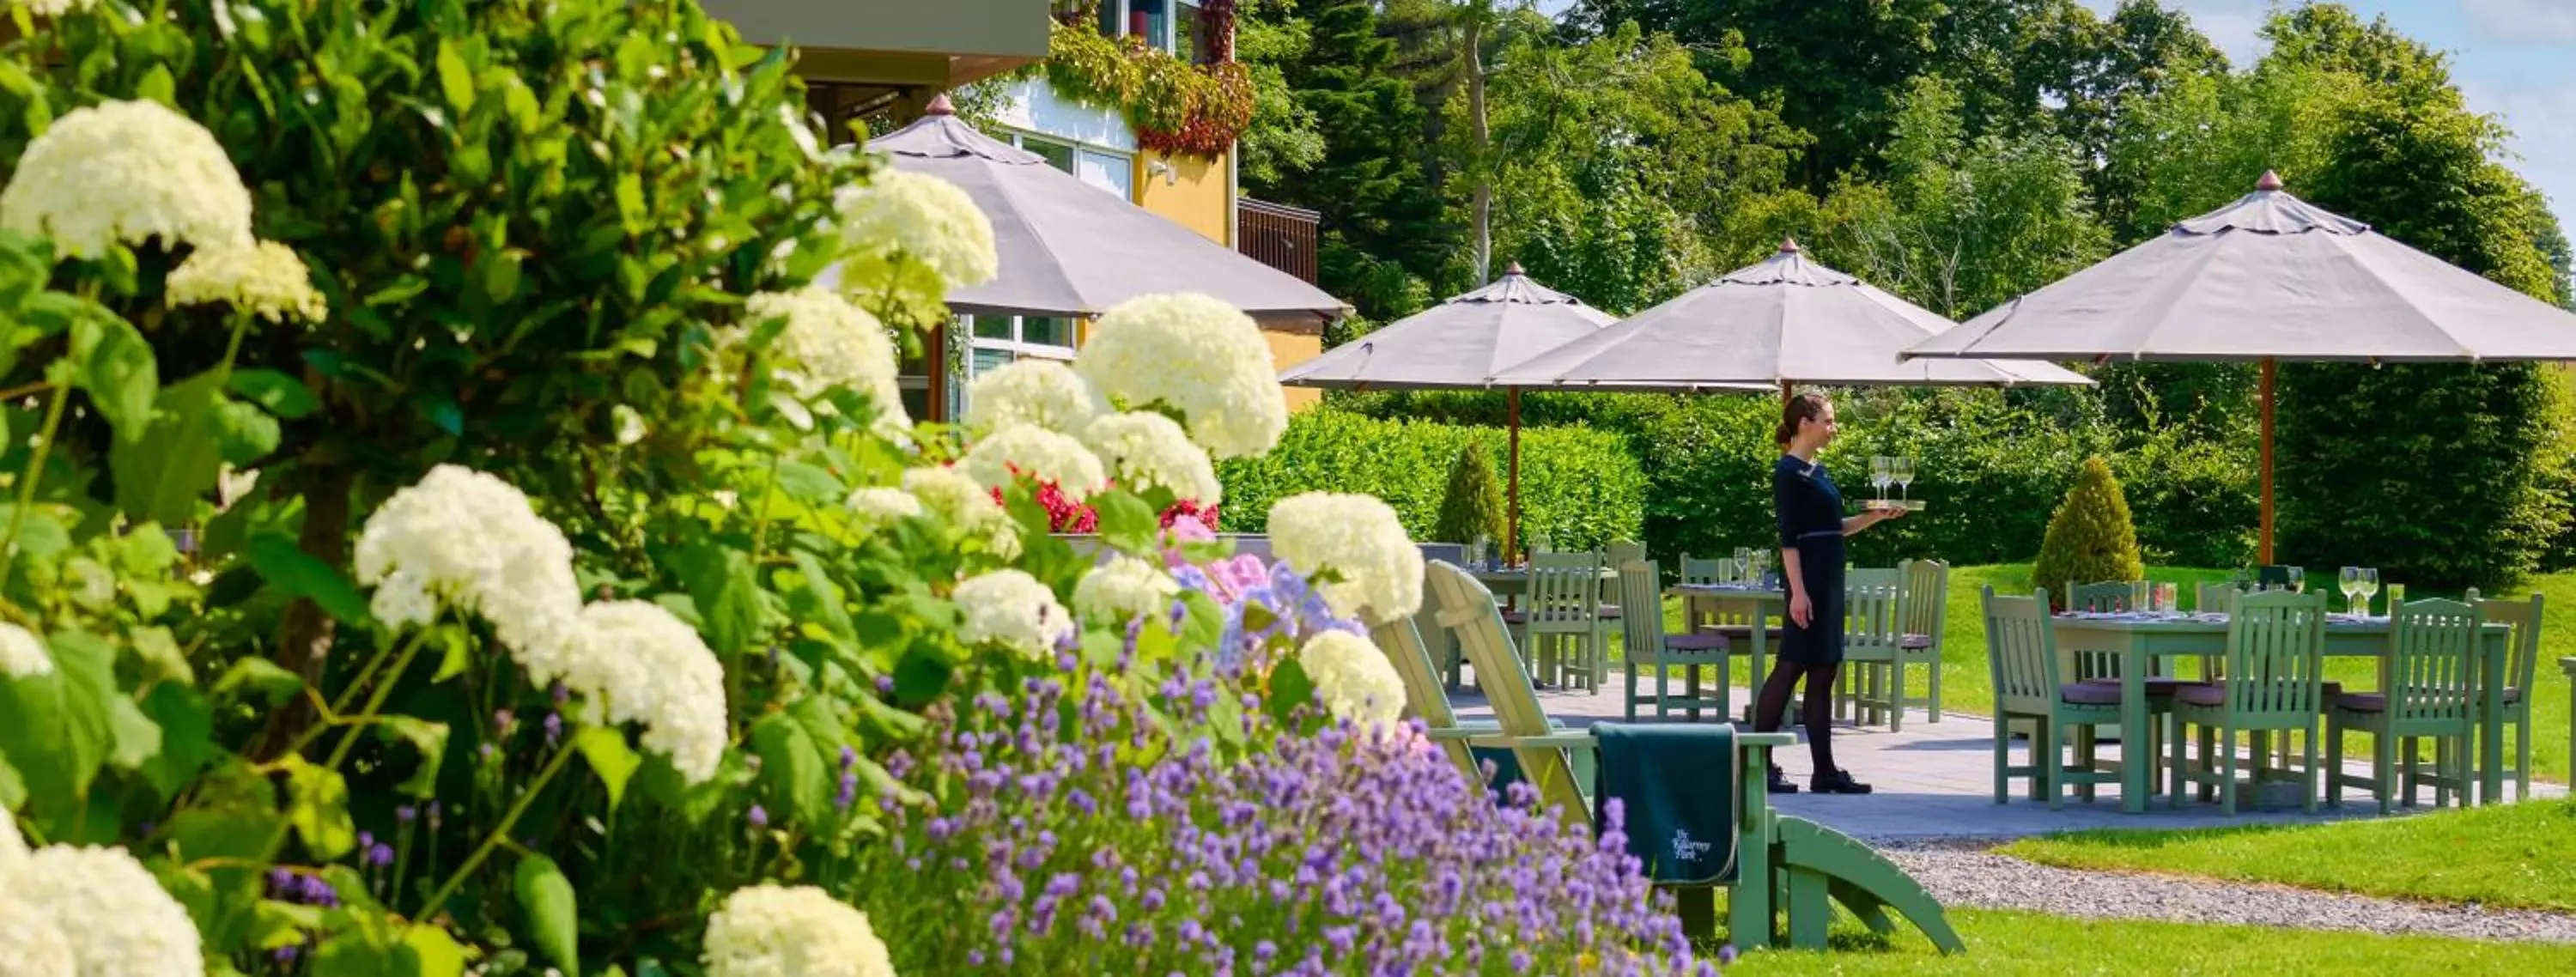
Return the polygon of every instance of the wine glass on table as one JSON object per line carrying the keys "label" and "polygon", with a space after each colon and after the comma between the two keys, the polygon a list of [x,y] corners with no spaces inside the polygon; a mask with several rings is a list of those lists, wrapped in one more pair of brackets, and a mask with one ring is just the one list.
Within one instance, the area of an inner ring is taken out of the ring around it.
{"label": "wine glass on table", "polygon": [[2347,599],[2348,611],[2358,615],[2363,612],[2355,606],[2360,592],[2359,583],[2361,568],[2352,566],[2345,566],[2340,569],[2338,576],[2339,589]]}
{"label": "wine glass on table", "polygon": [[2284,566],[2288,578],[2287,586],[2294,593],[2304,594],[2306,585],[2305,572],[2303,567],[2297,566]]}
{"label": "wine glass on table", "polygon": [[2360,596],[2360,607],[2357,613],[2361,616],[2368,617],[2370,603],[2380,589],[2379,571],[2374,568],[2358,568],[2356,588]]}

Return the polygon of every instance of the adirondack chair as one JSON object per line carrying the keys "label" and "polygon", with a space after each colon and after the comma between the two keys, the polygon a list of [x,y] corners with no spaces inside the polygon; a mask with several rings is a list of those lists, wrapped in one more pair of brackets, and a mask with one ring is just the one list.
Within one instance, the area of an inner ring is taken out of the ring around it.
{"label": "adirondack chair", "polygon": [[[2034,798],[2044,798],[2051,810],[2061,809],[2065,786],[2076,786],[2089,802],[2096,784],[2119,782],[2118,774],[2097,762],[2095,732],[2101,724],[2118,722],[2121,687],[2069,680],[2056,648],[2045,588],[2028,597],[2000,596],[1988,585],[1981,593],[1997,722],[1993,747],[1995,803],[2007,803],[2012,778],[2029,777]],[[2009,764],[2010,726],[2014,720],[2026,721],[2032,730],[2030,765],[2017,767]],[[2065,732],[2074,730],[2075,766],[2064,765]]]}
{"label": "adirondack chair", "polygon": [[1406,712],[1424,721],[1427,737],[1439,745],[1471,780],[1481,782],[1485,779],[1479,761],[1472,754],[1468,741],[1471,736],[1499,730],[1494,724],[1462,725],[1457,719],[1413,617],[1377,626],[1370,631],[1373,641],[1387,655],[1404,682],[1407,700]]}
{"label": "adirondack chair", "polygon": [[1860,725],[1883,721],[1893,731],[1902,731],[1904,676],[1902,641],[1903,588],[1900,572],[1894,569],[1851,569],[1845,574],[1844,639],[1846,669],[1839,687],[1841,704]]}
{"label": "adirondack chair", "polygon": [[[1837,900],[1876,933],[1893,933],[1892,911],[1919,927],[1945,954],[1966,950],[1937,901],[1901,869],[1855,839],[1804,819],[1779,815],[1770,808],[1765,780],[1770,750],[1795,743],[1790,733],[1737,733],[1737,870],[1730,884],[1728,940],[1742,950],[1770,947],[1778,910],[1788,913],[1788,943],[1799,948],[1822,949]],[[1516,656],[1489,591],[1465,571],[1436,560],[1430,566],[1427,598],[1437,606],[1435,617],[1454,634],[1479,673],[1494,673],[1486,688],[1502,729],[1498,735],[1473,737],[1471,743],[1509,747],[1548,809],[1574,827],[1591,828],[1588,761],[1597,745],[1591,734],[1552,727],[1526,677],[1509,665]],[[1713,888],[1687,887],[1675,890],[1685,931],[1695,936],[1712,936],[1716,918]]]}
{"label": "adirondack chair", "polygon": [[[2185,781],[2216,787],[2224,813],[2236,814],[2238,755],[2236,733],[2254,733],[2251,753],[2258,782],[2266,773],[2266,734],[2304,732],[2303,810],[2314,814],[2318,792],[2317,742],[2326,689],[2321,677],[2326,594],[2268,591],[2238,597],[2228,625],[2226,679],[2181,686],[2171,704],[2177,727],[2171,755],[2174,801],[2180,803]],[[2186,763],[2186,727],[2200,725],[2201,762],[2197,769]]]}
{"label": "adirondack chair", "polygon": [[[2343,786],[2370,788],[2383,815],[2390,812],[2402,773],[2404,803],[2413,806],[2419,784],[2427,778],[2435,785],[2435,806],[2448,806],[2455,790],[2465,806],[2474,793],[2471,759],[2477,734],[2478,658],[2483,618],[2477,609],[2463,602],[2429,599],[2407,602],[2392,611],[2389,653],[2381,661],[2380,692],[2343,694],[2328,703],[2325,777],[2329,803],[2340,806]],[[2373,735],[2372,774],[2364,776],[2343,771],[2343,733],[2356,730]],[[2436,773],[2423,779],[2416,768],[2421,739],[2436,741]],[[2402,772],[2397,763],[2400,745],[2405,753]]]}
{"label": "adirondack chair", "polygon": [[[1653,705],[1655,718],[1665,719],[1673,709],[1684,710],[1691,721],[1698,721],[1703,707],[1725,717],[1730,708],[1729,645],[1725,637],[1709,632],[1665,634],[1660,614],[1635,613],[1623,618],[1625,688],[1624,705],[1626,720],[1636,721],[1639,705]],[[1654,562],[1641,557],[1619,564],[1621,602],[1631,608],[1660,605],[1660,569]],[[1702,693],[1701,667],[1714,664],[1717,673],[1714,693]],[[1651,696],[1639,696],[1639,668],[1652,670],[1655,690]],[[1677,667],[1684,671],[1684,694],[1676,698],[1670,691],[1670,669]]]}
{"label": "adirondack chair", "polygon": [[1940,723],[1943,718],[1942,648],[1946,630],[1947,580],[1948,564],[1937,560],[1919,559],[1900,562],[1899,571],[1903,582],[1900,651],[1900,669],[1920,664],[1927,667],[1928,679],[1927,694],[1920,698],[1900,696],[1899,709],[1918,703],[1925,706],[1930,723]]}
{"label": "adirondack chair", "polygon": [[2506,663],[2500,720],[2514,734],[2515,755],[2504,773],[2517,783],[2516,799],[2531,797],[2532,747],[2531,703],[2540,655],[2543,597],[2534,592],[2528,601],[2481,599],[2475,589],[2469,591],[2465,602],[2478,609],[2488,623],[2511,624],[2511,659]]}

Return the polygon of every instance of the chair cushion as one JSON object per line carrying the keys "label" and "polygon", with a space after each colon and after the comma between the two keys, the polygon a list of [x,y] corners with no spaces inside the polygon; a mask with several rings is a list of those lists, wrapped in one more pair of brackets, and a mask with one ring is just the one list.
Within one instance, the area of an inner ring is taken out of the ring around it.
{"label": "chair cushion", "polygon": [[[2226,702],[2227,679],[2204,683],[2192,683],[2181,686],[2174,694],[2177,702],[2210,707],[2224,706]],[[2321,688],[2321,701],[2332,704],[2344,696],[2339,682],[2324,682]]]}
{"label": "chair cushion", "polygon": [[1669,634],[1664,637],[1665,646],[1669,649],[1679,651],[1723,651],[1729,649],[1729,641],[1722,635],[1706,632],[1689,634]]}
{"label": "chair cushion", "polygon": [[2521,702],[2523,698],[2523,690],[2517,687],[2507,687],[2502,690],[2502,702],[2512,704]]}
{"label": "chair cushion", "polygon": [[1501,611],[1501,619],[1508,624],[1522,624],[1527,623],[1529,616],[1527,611],[1515,609]]}
{"label": "chair cushion", "polygon": [[2349,711],[2375,713],[2385,712],[2387,708],[2387,697],[2381,693],[2357,693],[2339,696],[2331,700],[2334,707]]}
{"label": "chair cushion", "polygon": [[[2145,690],[2150,697],[2172,697],[2178,688],[2188,685],[2205,684],[2197,680],[2170,677],[2154,676],[2145,679]],[[2085,684],[2097,684],[2106,685],[2116,690],[2121,687],[2121,680],[2117,678],[2098,677],[2081,680]]]}
{"label": "chair cushion", "polygon": [[2061,685],[2061,696],[2067,703],[2085,705],[2116,705],[2123,701],[2120,686],[2081,681]]}
{"label": "chair cushion", "polygon": [[[1703,631],[1733,638],[1750,639],[1752,629],[1751,625],[1731,624],[1704,628]],[[1777,626],[1768,626],[1764,630],[1768,638],[1777,639],[1784,635],[1784,628]]]}
{"label": "chair cushion", "polygon": [[1621,615],[1621,610],[1619,606],[1614,604],[1603,604],[1597,606],[1596,611],[1597,616],[1606,619],[1618,619]]}
{"label": "chair cushion", "polygon": [[1899,643],[1900,647],[1907,650],[1924,650],[1933,647],[1932,638],[1928,635],[1908,633],[1901,636]]}

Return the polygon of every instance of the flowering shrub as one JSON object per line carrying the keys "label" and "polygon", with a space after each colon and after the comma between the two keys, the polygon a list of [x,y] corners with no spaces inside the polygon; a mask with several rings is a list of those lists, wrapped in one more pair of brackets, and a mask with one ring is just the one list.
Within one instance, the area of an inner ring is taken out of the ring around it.
{"label": "flowering shrub", "polygon": [[[1410,725],[1376,737],[1343,720],[1310,738],[1280,734],[1234,668],[1157,680],[1135,668],[1133,639],[1111,660],[1058,675],[1028,677],[1013,696],[987,692],[966,709],[940,713],[937,746],[917,763],[897,762],[906,781],[942,801],[928,812],[897,811],[894,838],[862,861],[851,887],[880,927],[907,935],[894,950],[899,973],[963,970],[1028,973],[1712,973],[1652,895],[1615,824],[1597,840],[1567,829],[1516,784],[1504,806],[1476,802],[1481,792]],[[1166,703],[1184,722],[1180,733],[1156,722],[1148,701]],[[924,889],[956,893],[956,901],[929,902],[906,895]]]}

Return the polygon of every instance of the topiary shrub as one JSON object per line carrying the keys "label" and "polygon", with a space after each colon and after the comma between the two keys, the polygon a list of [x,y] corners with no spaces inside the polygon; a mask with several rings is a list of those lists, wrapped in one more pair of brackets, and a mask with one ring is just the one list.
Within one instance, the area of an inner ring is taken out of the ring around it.
{"label": "topiary shrub", "polygon": [[1480,539],[1501,540],[1508,530],[1504,494],[1493,469],[1480,447],[1469,445],[1462,448],[1450,472],[1448,486],[1432,531],[1432,538],[1441,541],[1467,543]]}
{"label": "topiary shrub", "polygon": [[2067,494],[2049,522],[2033,574],[2034,584],[2050,591],[2052,602],[2061,605],[2070,584],[2103,581],[2142,580],[2144,570],[2128,505],[2118,481],[2102,457],[2088,457]]}

